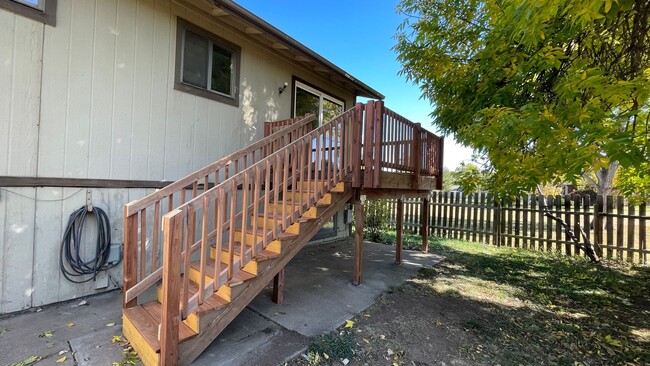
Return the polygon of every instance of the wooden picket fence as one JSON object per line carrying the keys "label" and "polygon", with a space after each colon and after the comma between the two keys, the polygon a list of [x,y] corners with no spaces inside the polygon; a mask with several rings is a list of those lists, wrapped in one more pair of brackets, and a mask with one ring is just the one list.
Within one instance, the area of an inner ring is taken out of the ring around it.
{"label": "wooden picket fence", "polygon": [[[650,237],[646,204],[636,206],[628,205],[623,197],[599,196],[594,199],[588,195],[578,196],[554,196],[524,195],[515,200],[507,202],[498,201],[489,193],[464,194],[460,192],[444,192],[436,191],[427,199],[414,199],[404,200],[403,230],[407,233],[421,233],[423,217],[421,213],[423,203],[429,205],[429,235],[438,237],[488,243],[496,245],[537,250],[562,252],[567,255],[582,255],[566,235],[561,226],[550,218],[544,216],[543,205],[544,201],[551,212],[566,221],[578,236],[580,226],[603,258],[623,260],[631,263],[648,264],[650,251],[648,245]],[[397,200],[388,200],[392,226],[396,222]]]}

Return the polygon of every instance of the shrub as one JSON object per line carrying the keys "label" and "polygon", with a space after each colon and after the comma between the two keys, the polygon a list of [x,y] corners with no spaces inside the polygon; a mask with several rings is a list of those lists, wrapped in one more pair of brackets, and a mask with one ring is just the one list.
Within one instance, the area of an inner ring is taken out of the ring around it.
{"label": "shrub", "polygon": [[390,216],[390,207],[386,200],[376,200],[372,201],[367,201],[364,207],[364,234],[366,235],[366,239],[377,242],[381,242],[383,238],[383,232],[388,229]]}

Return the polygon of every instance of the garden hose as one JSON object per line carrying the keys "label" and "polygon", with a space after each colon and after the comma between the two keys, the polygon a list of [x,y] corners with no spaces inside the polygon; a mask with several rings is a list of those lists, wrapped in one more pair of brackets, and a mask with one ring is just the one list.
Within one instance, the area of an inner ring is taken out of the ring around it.
{"label": "garden hose", "polygon": [[[121,254],[119,260],[113,263],[108,263],[110,252],[111,238],[110,223],[107,214],[101,208],[84,206],[71,213],[61,244],[60,253],[60,269],[64,277],[69,281],[75,283],[84,283],[96,279],[99,272],[111,269],[120,263],[122,259]],[[97,222],[97,236],[94,256],[86,260],[81,257],[80,251],[82,240],[83,229],[86,217],[90,213],[95,215]],[[88,275],[92,275],[92,277],[86,279],[80,280],[74,278]]]}

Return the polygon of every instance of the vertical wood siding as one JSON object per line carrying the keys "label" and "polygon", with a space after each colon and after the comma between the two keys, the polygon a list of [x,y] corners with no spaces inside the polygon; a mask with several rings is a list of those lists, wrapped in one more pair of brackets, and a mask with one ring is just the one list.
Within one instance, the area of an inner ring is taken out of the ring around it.
{"label": "vertical wood siding", "polygon": [[[291,115],[291,91],[278,95],[278,87],[296,76],[345,99],[348,109],[355,98],[349,91],[331,87],[324,81],[228,27],[170,0],[58,0],[57,27],[51,27],[0,9],[0,168],[0,175],[110,179],[175,180],[263,137],[263,121],[287,118]],[[96,293],[94,282],[81,285],[68,283],[59,272],[58,264],[60,243],[70,213],[85,204],[85,189],[57,188],[7,188],[0,193],[0,314]],[[177,15],[241,46],[240,107],[235,107],[174,90],[174,83]],[[122,205],[145,195],[149,191],[134,189],[93,189],[93,203],[107,211],[111,222],[113,243],[122,243]],[[121,267],[110,272],[121,283]],[[91,237],[86,243],[88,250],[95,244]]]}

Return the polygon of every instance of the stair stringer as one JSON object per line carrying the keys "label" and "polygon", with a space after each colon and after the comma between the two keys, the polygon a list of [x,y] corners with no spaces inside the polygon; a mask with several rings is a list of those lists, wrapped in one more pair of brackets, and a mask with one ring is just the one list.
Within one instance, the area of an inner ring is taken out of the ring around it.
{"label": "stair stringer", "polygon": [[305,232],[293,238],[286,241],[286,253],[284,249],[278,258],[263,272],[257,276],[245,290],[230,303],[220,316],[215,319],[202,329],[199,335],[180,344],[179,357],[179,365],[188,365],[200,355],[212,342],[236,317],[278,273],[291,260],[331,217],[341,209],[353,196],[353,191],[347,183],[344,193],[333,193],[333,201],[315,220],[311,219],[305,224],[306,228]]}

